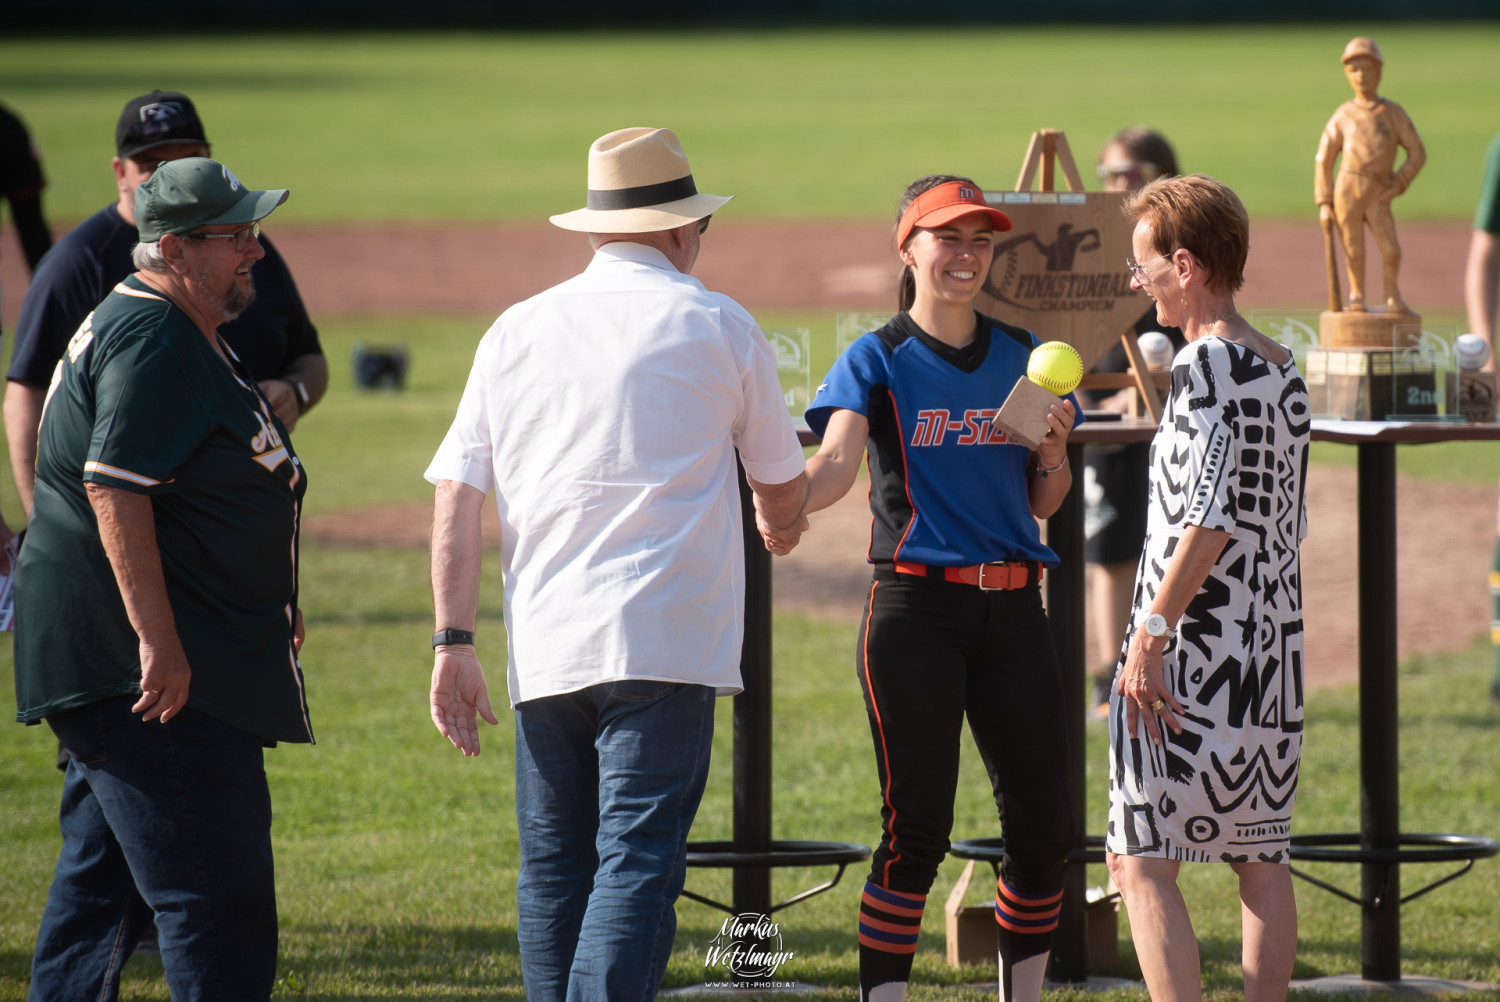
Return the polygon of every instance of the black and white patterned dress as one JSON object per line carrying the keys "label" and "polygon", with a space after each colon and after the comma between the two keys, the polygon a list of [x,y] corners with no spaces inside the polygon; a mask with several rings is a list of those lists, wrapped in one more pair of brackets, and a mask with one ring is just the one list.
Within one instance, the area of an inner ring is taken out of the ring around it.
{"label": "black and white patterned dress", "polygon": [[1190,525],[1230,532],[1231,538],[1179,623],[1164,657],[1165,684],[1186,710],[1179,736],[1163,726],[1164,744],[1153,745],[1141,722],[1134,738],[1125,733],[1125,705],[1117,692],[1110,707],[1110,796],[1107,844],[1110,852],[1195,861],[1286,861],[1303,728],[1303,629],[1299,542],[1307,534],[1304,495],[1311,413],[1305,384],[1292,359],[1278,366],[1234,342],[1208,336],[1186,346],[1174,359],[1170,400],[1151,448],[1148,534],[1138,573],[1129,633],[1147,616],[1184,530]]}

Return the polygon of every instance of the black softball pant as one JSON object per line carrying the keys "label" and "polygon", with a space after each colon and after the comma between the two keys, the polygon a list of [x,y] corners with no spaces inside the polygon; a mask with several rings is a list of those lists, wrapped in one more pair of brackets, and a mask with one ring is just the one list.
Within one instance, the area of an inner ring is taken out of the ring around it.
{"label": "black softball pant", "polygon": [[1005,882],[1020,894],[1049,895],[1060,887],[1074,833],[1069,807],[1059,664],[1037,583],[1014,591],[983,592],[975,586],[897,574],[887,566],[879,566],[869,591],[855,659],[871,725],[882,796],[883,835],[872,861],[870,881],[893,891],[926,894],[948,849],[958,777],[962,726],[966,716],[991,782],[1008,856],[1001,870]]}

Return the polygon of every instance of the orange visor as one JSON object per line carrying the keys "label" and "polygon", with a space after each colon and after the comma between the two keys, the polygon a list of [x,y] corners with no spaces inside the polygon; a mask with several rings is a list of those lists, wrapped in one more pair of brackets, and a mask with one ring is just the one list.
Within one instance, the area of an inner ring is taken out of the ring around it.
{"label": "orange visor", "polygon": [[977,212],[988,216],[996,231],[1012,230],[1013,223],[1007,215],[989,205],[978,188],[966,182],[953,181],[943,183],[918,195],[902,215],[897,228],[896,247],[902,247],[915,227],[934,228],[948,224],[961,217]]}

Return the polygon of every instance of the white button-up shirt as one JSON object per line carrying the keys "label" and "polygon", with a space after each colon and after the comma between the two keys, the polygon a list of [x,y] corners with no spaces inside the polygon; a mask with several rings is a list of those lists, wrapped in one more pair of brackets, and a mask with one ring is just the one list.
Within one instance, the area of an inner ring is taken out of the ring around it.
{"label": "white button-up shirt", "polygon": [[585,272],[505,311],[483,337],[453,424],[424,476],[430,481],[455,480],[496,495],[501,526],[511,704],[622,678],[670,680],[714,686],[720,694],[737,693],[743,620],[743,547],[735,449],[751,478],[765,484],[787,483],[804,470],[804,459],[778,383],[774,353],[752,317],[734,301],[676,270],[662,253],[646,245],[615,242],[599,248]]}

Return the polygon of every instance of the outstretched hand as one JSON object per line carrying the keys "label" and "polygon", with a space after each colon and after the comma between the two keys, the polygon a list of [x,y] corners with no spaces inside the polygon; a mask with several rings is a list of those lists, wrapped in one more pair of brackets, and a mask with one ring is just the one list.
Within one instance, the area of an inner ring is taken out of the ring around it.
{"label": "outstretched hand", "polygon": [[430,709],[432,719],[438,731],[466,756],[477,756],[480,752],[478,717],[495,726],[500,722],[492,710],[483,669],[474,647],[467,645],[445,645],[437,648],[431,684]]}

